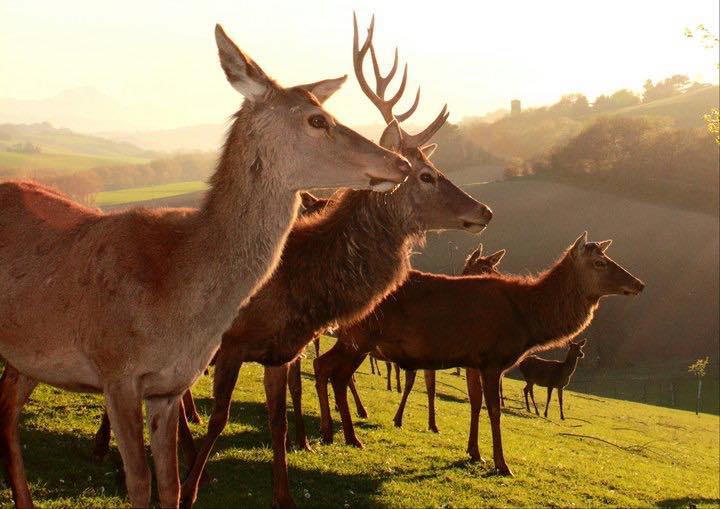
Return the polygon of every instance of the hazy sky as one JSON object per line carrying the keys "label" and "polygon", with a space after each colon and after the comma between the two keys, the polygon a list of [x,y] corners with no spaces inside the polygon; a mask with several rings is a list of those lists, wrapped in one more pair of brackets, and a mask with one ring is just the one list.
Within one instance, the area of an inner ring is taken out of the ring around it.
{"label": "hazy sky", "polygon": [[435,2],[314,0],[283,2],[271,0],[188,1],[126,0],[122,2],[3,0],[0,4],[0,96],[37,100],[70,88],[90,85],[127,106],[140,107],[145,113],[138,121],[138,128],[165,127],[223,121],[239,104],[240,98],[227,83],[218,64],[212,26],[219,21],[236,43],[282,84],[291,85],[350,73],[351,79],[328,106],[344,122],[359,125],[381,119],[359,90],[351,74],[352,12],[357,10],[362,35],[372,13],[376,14],[376,48],[387,65],[395,44],[399,46],[401,60],[410,63],[410,97],[419,83],[424,91],[417,120],[426,121],[447,101],[455,120],[508,106],[510,99],[519,97],[525,106],[548,104],[566,93],[583,92],[592,100],[596,95],[624,87],[640,88],[645,78],[656,80],[678,72],[706,81],[717,82],[716,55],[683,36],[683,29],[702,23],[718,33],[718,0],[659,1],[651,0],[461,2],[449,0]]}

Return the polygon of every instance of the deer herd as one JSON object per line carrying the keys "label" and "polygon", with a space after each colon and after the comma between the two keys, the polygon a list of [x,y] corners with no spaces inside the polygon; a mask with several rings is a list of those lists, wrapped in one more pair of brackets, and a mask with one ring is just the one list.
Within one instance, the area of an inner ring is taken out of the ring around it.
{"label": "deer herd", "polygon": [[[362,45],[354,22],[353,68],[360,87],[387,124],[377,145],[340,123],[322,105],[346,81],[346,76],[290,87],[279,86],[216,25],[215,34],[222,70],[244,101],[234,118],[204,201],[199,209],[137,209],[108,214],[80,205],[53,190],[28,181],[0,183],[0,354],[5,366],[0,385],[0,453],[17,508],[33,507],[23,462],[18,426],[22,408],[39,382],[72,391],[103,393],[107,410],[95,442],[95,455],[106,454],[112,429],[123,463],[128,497],[133,507],[148,507],[151,497],[151,476],[144,447],[143,402],[161,507],[193,506],[211,450],[228,421],[232,395],[243,362],[262,363],[273,454],[273,505],[295,507],[288,485],[286,394],[288,385],[295,410],[297,447],[310,450],[301,413],[300,357],[307,345],[329,328],[336,329],[336,345],[314,359],[315,383],[320,403],[322,442],[334,440],[328,386],[332,385],[346,444],[363,447],[354,430],[346,393],[349,387],[361,406],[352,375],[368,355],[397,365],[408,373],[403,398],[394,420],[401,427],[404,407],[418,369],[424,370],[429,398],[429,428],[435,432],[434,370],[465,366],[471,414],[468,454],[479,461],[478,420],[484,396],[491,424],[494,466],[499,474],[511,475],[502,449],[500,398],[502,374],[517,364],[527,381],[525,403],[536,385],[557,388],[562,418],[562,394],[585,344],[571,341],[588,326],[603,296],[639,294],[645,285],[606,255],[610,242],[589,242],[583,233],[548,269],[536,276],[501,275],[496,268],[504,250],[484,258],[479,250],[471,254],[461,277],[412,271],[409,255],[427,231],[453,229],[479,234],[490,222],[493,212],[452,183],[430,160],[437,146],[431,140],[448,118],[446,106],[426,128],[413,135],[399,126],[417,110],[420,90],[407,112],[392,111],[406,90],[407,65],[396,92],[386,99],[386,91],[398,68],[397,52],[388,76],[381,75],[373,44],[374,18]],[[214,358],[213,409],[206,435],[196,448],[186,420],[197,419],[190,388]],[[529,354],[570,344],[567,361],[550,363]],[[303,194],[304,214],[297,218],[301,190],[345,187],[328,200]],[[182,485],[179,476],[178,441],[190,470]],[[369,52],[376,87],[365,81],[363,66]]]}

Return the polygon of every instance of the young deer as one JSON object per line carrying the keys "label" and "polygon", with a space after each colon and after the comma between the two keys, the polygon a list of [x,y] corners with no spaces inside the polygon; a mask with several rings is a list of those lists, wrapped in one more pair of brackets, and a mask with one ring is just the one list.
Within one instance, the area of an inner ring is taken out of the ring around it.
{"label": "young deer", "polygon": [[[467,258],[461,275],[487,275],[491,274],[498,275],[500,274],[497,268],[499,263],[506,253],[505,249],[496,252],[486,257],[482,256],[483,246],[481,243]],[[435,401],[436,385],[436,370],[423,370],[424,377],[428,401],[428,429],[438,434],[439,430],[436,423]],[[396,427],[402,427],[402,423],[403,415],[407,400],[415,381],[416,375],[416,371],[412,370],[405,370],[405,387],[400,404],[393,420]]]}
{"label": "young deer", "polygon": [[[289,235],[279,264],[272,276],[236,315],[235,320],[225,332],[217,355],[214,383],[214,407],[208,425],[208,431],[183,487],[182,505],[191,505],[196,498],[200,479],[213,445],[227,422],[233,390],[242,362],[258,362],[265,365],[265,386],[274,457],[273,464],[273,501],[276,506],[294,507],[288,484],[286,454],[286,389],[289,365],[319,332],[338,322],[350,323],[363,317],[385,296],[404,280],[409,270],[409,249],[427,230],[454,228],[474,232],[482,231],[492,216],[491,211],[455,186],[436,169],[428,158],[436,145],[425,145],[446,120],[445,110],[421,133],[411,136],[401,131],[391,110],[405,87],[401,86],[395,98],[388,101],[370,91],[366,92],[381,111],[388,125],[381,139],[381,143],[406,155],[411,162],[411,170],[406,182],[391,194],[384,195],[364,191],[345,191],[321,213],[299,218]],[[359,50],[357,27],[355,23],[355,68],[357,77],[364,89],[368,88],[362,76],[361,60],[371,47],[372,25],[365,43]],[[299,391],[291,391],[296,416],[301,414]],[[183,446],[192,449],[192,441],[184,435]],[[404,119],[414,110],[414,105],[410,112],[396,117]]]}
{"label": "young deer", "polygon": [[179,485],[176,448],[179,398],[204,370],[241,305],[267,279],[277,261],[298,207],[297,193],[301,188],[345,185],[386,189],[389,182],[401,182],[409,170],[407,161],[338,123],[320,104],[343,84],[346,77],[283,89],[233,43],[218,24],[215,33],[222,68],[231,85],[246,97],[233,123],[202,209],[139,209],[106,215],[78,204],[52,190],[27,181],[0,184],[0,356],[8,361],[0,385],[0,454],[8,472],[16,506],[33,506],[23,467],[17,424],[22,407],[39,381],[70,390],[104,393],[123,461],[128,494],[133,507],[146,507],[150,501],[150,476],[143,443],[142,402],[146,402],[160,504],[171,507],[178,504]]}
{"label": "young deer", "polygon": [[563,388],[568,385],[580,359],[584,357],[582,349],[586,343],[586,339],[576,342],[571,342],[566,357],[564,361],[546,360],[533,355],[525,357],[518,366],[526,382],[526,386],[523,388],[527,411],[530,411],[528,399],[528,393],[531,397],[537,416],[539,414],[534,397],[533,386],[537,385],[547,388],[547,400],[544,414],[546,418],[553,388],[557,388],[561,419],[564,420],[563,399]]}
{"label": "young deer", "polygon": [[[333,436],[327,386],[331,381],[340,411],[346,444],[363,447],[355,434],[347,403],[346,390],[351,376],[369,352],[380,351],[385,359],[396,362],[404,369],[442,369],[459,366],[478,369],[483,382],[468,375],[471,409],[480,409],[484,391],[491,423],[495,467],[501,474],[512,475],[504,459],[501,440],[499,384],[502,373],[528,353],[565,344],[589,325],[602,297],[615,294],[637,295],[645,285],[604,254],[611,241],[588,243],[585,232],[551,268],[536,277],[502,275],[450,277],[413,271],[406,282],[376,308],[370,317],[339,331],[337,344],[314,362],[316,381],[320,402],[322,440],[331,443]],[[471,431],[468,450],[472,458],[479,459],[476,429]]]}

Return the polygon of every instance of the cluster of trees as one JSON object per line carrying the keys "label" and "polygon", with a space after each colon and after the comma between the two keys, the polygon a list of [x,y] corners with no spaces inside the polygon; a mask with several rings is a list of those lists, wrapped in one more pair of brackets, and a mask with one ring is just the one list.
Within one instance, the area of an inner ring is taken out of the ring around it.
{"label": "cluster of trees", "polygon": [[577,182],[584,181],[609,190],[627,193],[640,198],[672,203],[689,208],[716,212],[718,207],[718,169],[720,162],[717,146],[712,138],[704,128],[675,128],[670,120],[644,117],[601,117],[565,143],[551,150],[532,165],[532,172],[541,176],[570,178]]}
{"label": "cluster of trees", "polygon": [[446,123],[434,137],[432,141],[438,143],[438,149],[432,158],[439,168],[452,169],[452,170],[474,166],[489,165],[497,165],[502,164],[502,160],[487,151],[472,141],[466,136],[461,128],[457,124]]}
{"label": "cluster of trees", "polygon": [[[216,158],[216,153],[198,153],[181,154],[154,160],[144,164],[133,164],[95,168],[70,174],[59,175],[56,171],[44,170],[35,171],[27,177],[54,187],[76,200],[90,205],[94,203],[95,195],[101,191],[148,186],[174,182],[206,180],[214,169]],[[0,172],[0,179],[23,177],[15,172]]]}

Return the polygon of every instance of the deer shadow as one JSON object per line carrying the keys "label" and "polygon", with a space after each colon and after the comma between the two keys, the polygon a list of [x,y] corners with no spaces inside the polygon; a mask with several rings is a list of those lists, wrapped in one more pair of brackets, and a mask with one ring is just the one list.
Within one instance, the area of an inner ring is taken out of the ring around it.
{"label": "deer shadow", "polygon": [[688,496],[688,497],[664,499],[655,502],[655,507],[681,507],[685,508],[692,507],[696,507],[701,504],[704,504],[712,506],[720,506],[720,498],[700,497],[694,497]]}

